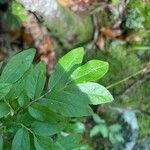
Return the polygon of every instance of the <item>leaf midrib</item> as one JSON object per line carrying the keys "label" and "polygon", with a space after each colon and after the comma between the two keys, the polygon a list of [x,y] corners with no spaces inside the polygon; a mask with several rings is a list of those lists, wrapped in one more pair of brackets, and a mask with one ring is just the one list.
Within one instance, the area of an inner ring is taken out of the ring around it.
{"label": "leaf midrib", "polygon": [[78,79],[82,78],[87,75],[93,72],[95,72],[99,69],[103,68],[107,65],[104,65],[96,68],[94,68],[89,71],[87,71],[87,73],[78,77],[79,78],[72,79],[75,80],[80,80]]}

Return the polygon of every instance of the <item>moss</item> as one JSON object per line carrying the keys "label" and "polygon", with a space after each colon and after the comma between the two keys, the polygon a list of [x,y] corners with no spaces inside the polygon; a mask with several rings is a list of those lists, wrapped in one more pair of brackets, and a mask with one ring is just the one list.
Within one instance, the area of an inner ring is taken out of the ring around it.
{"label": "moss", "polygon": [[139,129],[140,130],[139,135],[140,139],[144,139],[145,137],[150,136],[150,129],[149,131],[150,125],[150,117],[145,115],[141,115],[143,114],[139,115],[138,115]]}
{"label": "moss", "polygon": [[150,81],[148,81],[144,83],[135,89],[127,95],[123,97],[123,99],[120,104],[125,107],[129,107],[137,109],[141,109],[147,111],[149,111],[150,109],[150,102],[149,104],[150,96],[149,92],[150,86]]}
{"label": "moss", "polygon": [[143,23],[145,20],[143,16],[141,14],[140,10],[137,8],[133,8],[135,9],[129,9],[126,17],[126,24],[125,22],[126,28],[127,28],[136,30],[142,28],[143,27]]}
{"label": "moss", "polygon": [[60,6],[60,11],[62,14],[60,18],[59,16],[59,20],[56,16],[52,21],[54,22],[52,24],[48,17],[46,20],[45,18],[45,23],[51,31],[51,33],[54,37],[58,38],[61,43],[63,44],[63,48],[67,49],[71,49],[72,47],[76,47],[82,43],[89,41],[92,37],[93,33],[93,28],[92,17],[90,16],[83,16],[76,14],[68,9]]}

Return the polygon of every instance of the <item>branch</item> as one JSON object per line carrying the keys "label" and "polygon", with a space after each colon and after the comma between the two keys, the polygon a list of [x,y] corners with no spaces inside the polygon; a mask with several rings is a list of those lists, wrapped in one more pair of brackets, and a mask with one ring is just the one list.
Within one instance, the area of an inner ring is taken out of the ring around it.
{"label": "branch", "polygon": [[150,80],[150,76],[149,73],[146,77],[145,75],[144,77],[137,80],[126,88],[126,89],[122,91],[118,94],[117,93],[116,99],[123,97],[125,95],[129,94],[130,93],[135,89],[140,86],[145,82]]}
{"label": "branch", "polygon": [[144,68],[129,76],[123,79],[108,86],[107,85],[107,89],[109,89],[116,86],[121,84],[129,80],[134,77],[139,76],[137,75],[142,75],[150,73],[150,63],[148,63]]}

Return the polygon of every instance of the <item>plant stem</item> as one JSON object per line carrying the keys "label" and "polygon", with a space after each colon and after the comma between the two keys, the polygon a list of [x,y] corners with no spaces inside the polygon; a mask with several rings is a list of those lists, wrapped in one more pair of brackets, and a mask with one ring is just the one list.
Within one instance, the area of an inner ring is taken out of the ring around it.
{"label": "plant stem", "polygon": [[31,129],[27,127],[23,124],[21,122],[21,126],[27,130],[32,134],[35,136],[35,134]]}
{"label": "plant stem", "polygon": [[131,75],[119,81],[108,86],[107,85],[107,89],[109,89],[120,84],[125,82],[134,77],[141,74],[149,73],[150,72],[149,65],[147,66],[146,67]]}
{"label": "plant stem", "polygon": [[11,111],[10,114],[12,117],[14,114],[14,110],[10,104],[9,105],[9,101],[8,103],[7,101],[4,97],[4,102],[7,104]]}
{"label": "plant stem", "polygon": [[49,93],[51,92],[51,88],[50,90],[41,96],[34,100],[29,103],[24,109],[20,110],[17,114],[24,111],[25,110],[30,106],[36,102],[37,102]]}
{"label": "plant stem", "polygon": [[38,101],[49,93],[51,92],[51,88],[50,90],[38,98],[30,102],[25,108],[27,108],[33,104],[34,103]]}

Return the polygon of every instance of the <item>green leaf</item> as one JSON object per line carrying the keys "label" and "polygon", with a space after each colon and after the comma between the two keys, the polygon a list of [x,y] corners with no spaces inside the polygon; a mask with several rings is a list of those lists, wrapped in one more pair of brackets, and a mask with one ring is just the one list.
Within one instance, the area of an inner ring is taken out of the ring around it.
{"label": "green leaf", "polygon": [[26,84],[26,90],[28,95],[31,99],[35,99],[39,97],[41,94],[43,90],[45,84],[46,76],[45,77],[46,71],[46,66],[44,62],[42,61],[38,64],[37,64],[35,68],[33,68],[27,79]]}
{"label": "green leaf", "polygon": [[109,132],[108,128],[106,124],[100,124],[99,126],[99,130],[102,135],[104,138],[108,137]]}
{"label": "green leaf", "polygon": [[12,13],[13,14],[21,21],[24,22],[22,21],[27,21],[28,18],[27,14],[27,10],[19,3],[15,1],[12,1],[11,7]]}
{"label": "green leaf", "polygon": [[64,136],[59,136],[58,141],[57,142],[62,146],[64,150],[80,150],[79,146],[80,148],[81,146],[81,136],[77,134],[71,134],[67,136],[62,137]]}
{"label": "green leaf", "polygon": [[117,142],[124,142],[124,139],[122,135],[120,134],[115,134],[114,136]]}
{"label": "green leaf", "polygon": [[105,120],[101,119],[99,115],[95,113],[94,115],[93,113],[93,119],[97,124],[104,123],[105,123]]}
{"label": "green leaf", "polygon": [[28,111],[22,114],[18,114],[17,118],[17,122],[18,121],[23,124],[27,126],[30,126],[32,123],[36,121],[35,118],[34,118],[30,115]]}
{"label": "green leaf", "polygon": [[50,137],[41,136],[37,136],[35,137],[34,135],[34,143],[36,150],[59,150],[52,140],[51,141]]}
{"label": "green leaf", "polygon": [[82,61],[84,53],[84,49],[82,48],[78,48],[76,49],[75,49],[71,51],[65,55],[61,58],[56,66],[55,71],[53,72],[49,81],[49,88],[52,89],[58,89],[63,88],[66,84],[69,78],[71,73],[78,67],[78,65],[82,63]]}
{"label": "green leaf", "polygon": [[0,100],[6,96],[10,90],[12,86],[11,84],[5,83],[0,83]]}
{"label": "green leaf", "polygon": [[111,132],[109,134],[109,141],[110,139],[111,143],[116,144],[118,142],[116,138],[115,139],[115,134]]}
{"label": "green leaf", "polygon": [[18,130],[15,135],[12,143],[12,150],[30,150],[30,139],[28,130],[27,130],[23,128],[22,128]]}
{"label": "green leaf", "polygon": [[70,87],[68,86],[67,90],[70,90],[70,92],[75,93],[77,93],[77,91],[81,93],[81,92],[87,95],[90,104],[95,105],[101,104],[113,101],[113,98],[109,91],[104,87],[102,85],[92,82],[88,82],[86,83],[78,84],[74,86],[75,85],[70,85]]}
{"label": "green leaf", "polygon": [[114,124],[109,127],[110,132],[119,132],[121,129],[121,125],[117,124]]}
{"label": "green leaf", "polygon": [[100,131],[99,125],[97,125],[93,127],[90,132],[90,137],[96,136]]}
{"label": "green leaf", "polygon": [[0,102],[0,118],[4,117],[4,116],[9,114],[10,113],[10,109],[8,105],[6,103],[2,102]]}
{"label": "green leaf", "polygon": [[92,137],[100,133],[101,133],[104,138],[108,137],[108,131],[109,131],[106,125],[105,124],[102,124],[94,126],[90,132],[90,137]]}
{"label": "green leaf", "polygon": [[84,48],[80,47],[75,49],[74,49],[69,52],[65,55],[59,60],[59,64],[63,67],[65,71],[67,71],[75,65],[77,64],[81,64],[83,59],[84,53]]}
{"label": "green leaf", "polygon": [[30,67],[32,63],[35,53],[35,50],[33,49],[28,49],[30,50],[26,50],[16,55],[10,59],[10,60],[5,67],[2,73],[1,77],[1,81],[9,83],[14,83],[20,79],[23,75]]}
{"label": "green leaf", "polygon": [[81,83],[85,82],[94,81],[99,79],[105,75],[108,70],[108,63],[103,61],[97,60],[92,60],[88,62],[82,66],[76,69],[71,76],[71,80],[73,80],[73,82]]}
{"label": "green leaf", "polygon": [[85,131],[85,124],[81,122],[76,120],[75,122],[69,122],[66,127],[65,130],[67,132],[72,133],[76,133],[83,134]]}
{"label": "green leaf", "polygon": [[38,135],[45,136],[50,136],[55,134],[61,131],[65,128],[67,122],[66,119],[58,123],[52,123],[54,122],[49,123],[35,122],[31,124],[31,128],[34,133]]}
{"label": "green leaf", "polygon": [[0,137],[0,150],[3,150],[3,138],[1,134]]}
{"label": "green leaf", "polygon": [[26,92],[23,91],[19,97],[18,100],[19,105],[22,107],[24,107],[29,104],[30,101],[28,96],[27,96]]}
{"label": "green leaf", "polygon": [[30,67],[28,71],[26,71],[22,77],[16,82],[13,84],[11,89],[9,93],[7,94],[6,99],[10,99],[13,100],[19,98],[22,93],[25,92],[25,86],[27,79],[27,78],[30,73],[32,69],[32,67]]}
{"label": "green leaf", "polygon": [[49,109],[48,108],[48,107],[41,104],[36,103],[34,104],[28,108],[28,110],[31,116],[36,119],[40,121],[50,121],[54,123],[56,123],[60,121],[62,121],[60,120],[64,118],[62,117],[61,117],[55,113],[53,112]]}
{"label": "green leaf", "polygon": [[[51,92],[48,97],[48,98],[42,100],[43,104],[53,111],[68,117],[79,117],[91,115],[93,112],[89,105],[86,103],[82,103],[84,102],[80,101],[80,96],[79,98],[78,93],[73,95],[65,91],[66,92],[62,91],[64,92],[58,92],[60,93],[55,92]],[[87,99],[88,101],[88,98]]]}

